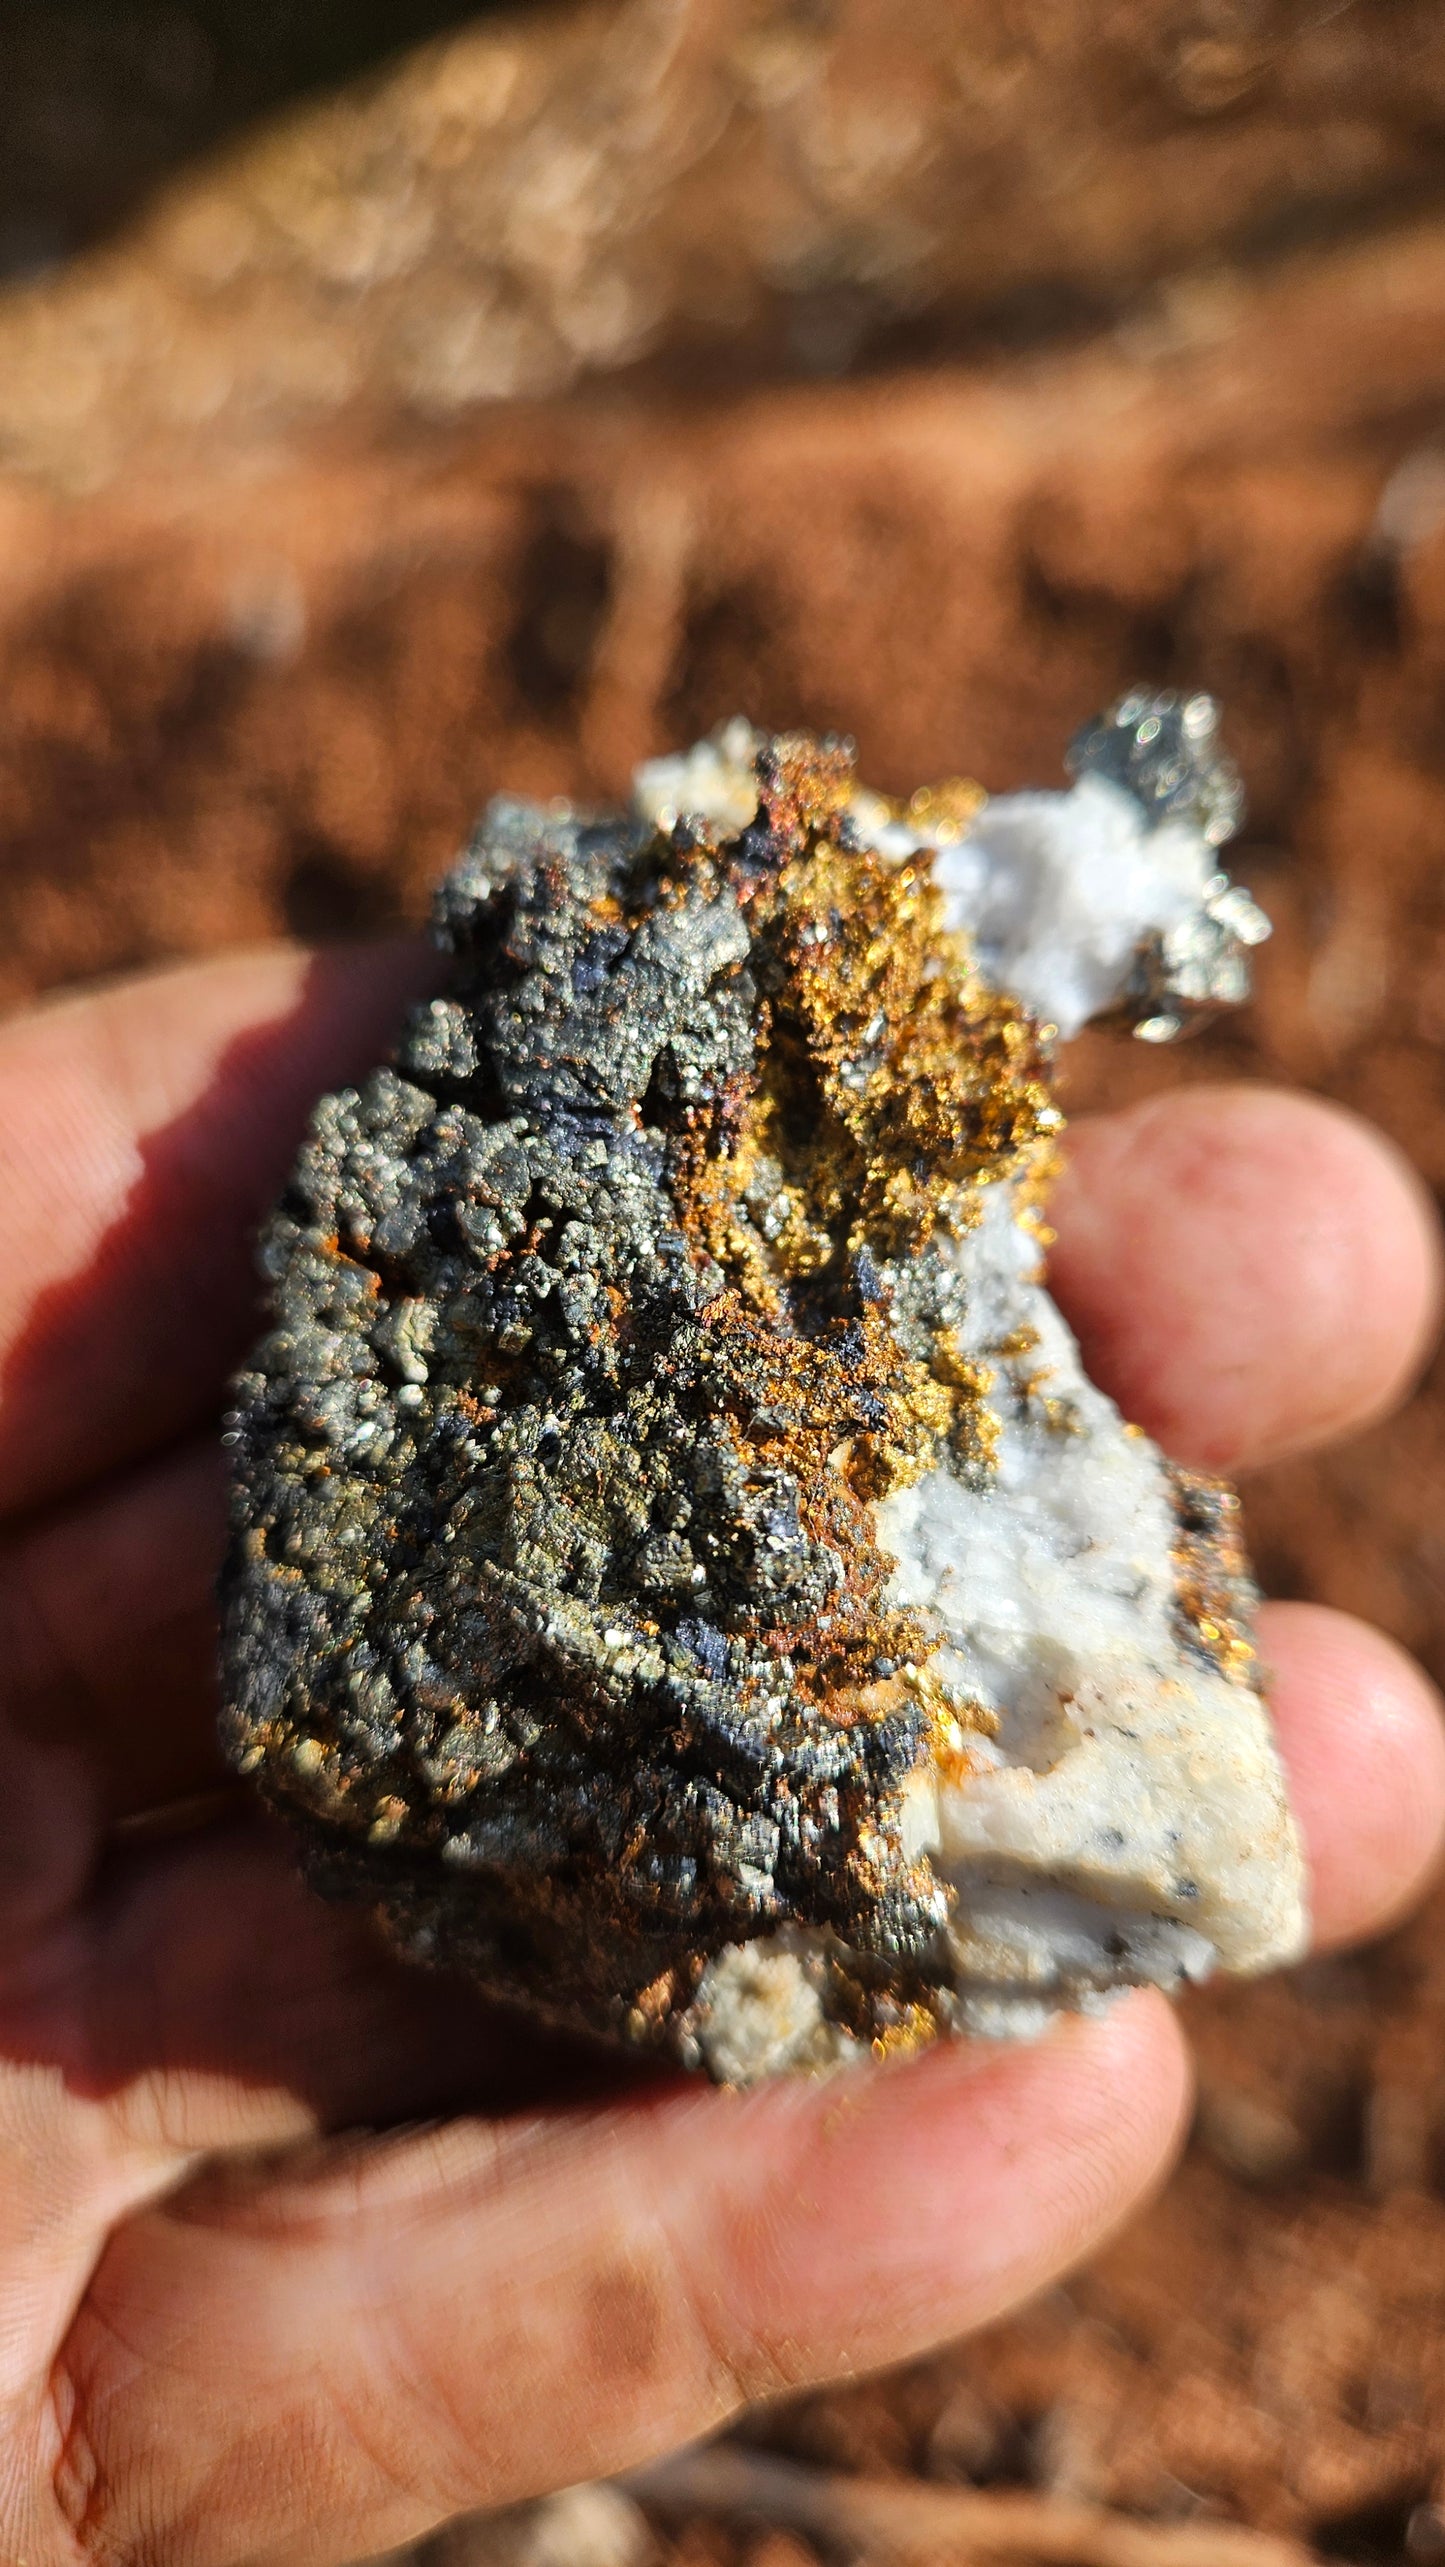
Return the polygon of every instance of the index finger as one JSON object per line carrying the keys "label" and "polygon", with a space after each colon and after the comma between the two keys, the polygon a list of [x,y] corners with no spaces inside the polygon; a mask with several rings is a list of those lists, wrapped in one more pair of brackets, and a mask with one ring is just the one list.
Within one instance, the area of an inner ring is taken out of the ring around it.
{"label": "index finger", "polygon": [[6,1228],[0,1266],[0,1514],[15,1514],[65,1494],[93,1475],[157,1448],[207,1412],[257,1315],[251,1233],[282,1181],[316,1093],[368,1069],[436,965],[418,942],[322,953],[281,946],[165,971],[59,1001],[0,1027],[0,1200]]}

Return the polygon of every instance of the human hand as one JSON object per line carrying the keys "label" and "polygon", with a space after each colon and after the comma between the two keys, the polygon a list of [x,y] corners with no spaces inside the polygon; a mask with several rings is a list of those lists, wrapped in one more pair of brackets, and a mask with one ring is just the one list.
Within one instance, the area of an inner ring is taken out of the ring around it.
{"label": "human hand", "polygon": [[[315,959],[277,948],[113,987],[0,1026],[0,1630],[0,2556],[33,2567],[315,2567],[399,2542],[454,2512],[625,2467],[717,2424],[743,2399],[904,2358],[995,2315],[1090,2249],[1157,2179],[1180,2135],[1189,2081],[1174,2015],[1147,1995],[1021,2049],[943,2046],[910,2062],[733,2096],[566,2050],[451,1985],[391,1963],[361,1920],[302,1891],[290,1846],[224,1780],[214,1750],[212,1583],[221,1540],[220,1386],[253,1321],[247,1237],[283,1175],[315,1092],[368,1067],[427,968],[413,949]],[[1183,1460],[1225,1469],[1298,1448],[1374,1415],[1405,1387],[1435,1321],[1438,1252],[1421,1193],[1386,1145],[1330,1107],[1260,1090],[1192,1089],[1076,1131],[1057,1207],[1056,1285],[1100,1380]],[[1431,1689],[1391,1645],[1339,1614],[1290,1605],[1263,1619],[1276,1719],[1311,1860],[1316,1938],[1326,1947],[1382,1927],[1420,1886],[1445,1824],[1445,1753]]]}

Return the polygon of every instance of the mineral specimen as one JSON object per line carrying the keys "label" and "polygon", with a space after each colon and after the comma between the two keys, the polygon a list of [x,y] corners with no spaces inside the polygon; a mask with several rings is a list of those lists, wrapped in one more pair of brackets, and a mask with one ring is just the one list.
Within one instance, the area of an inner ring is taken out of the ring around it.
{"label": "mineral specimen", "polygon": [[1267,924],[1217,864],[1240,802],[1207,698],[1131,696],[1074,744],[1072,790],[995,799],[955,782],[894,806],[859,786],[845,745],[730,726],[693,752],[642,768],[626,815],[495,801],[436,905],[453,987],[412,1013],[392,1066],[324,1102],[263,1244],[275,1318],[236,1390],[233,1537],[224,1582],[228,1752],[296,1826],[318,1886],[371,1903],[395,1942],[549,2018],[655,2048],[730,2082],[963,2032],[1025,2032],[1125,1985],[1269,1966],[1301,1947],[1301,1866],[1250,1643],[1251,1586],[1229,1489],[1170,1465],[1091,1383],[1042,1282],[1043,1209],[1062,1122],[1049,1085],[1054,1040],[1102,1011],[1157,1040],[1246,987],[1242,950]]}

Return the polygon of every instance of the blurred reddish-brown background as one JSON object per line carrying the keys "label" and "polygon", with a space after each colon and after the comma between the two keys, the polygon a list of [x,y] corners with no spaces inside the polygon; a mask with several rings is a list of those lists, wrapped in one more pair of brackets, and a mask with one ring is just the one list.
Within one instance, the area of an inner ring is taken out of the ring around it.
{"label": "blurred reddish-brown background", "polygon": [[[1088,1038],[1068,1070],[1074,1105],[1221,1072],[1302,1082],[1376,1117],[1440,1189],[1445,1166],[1445,15],[1434,0],[623,0],[492,9],[239,0],[128,9],[0,0],[7,139],[0,179],[0,1002],[92,975],[279,932],[335,936],[408,920],[489,790],[611,791],[635,759],[734,712],[850,730],[877,784],[971,771],[992,788],[1053,779],[1073,725],[1134,678],[1215,688],[1252,795],[1239,867],[1278,922],[1253,1012],[1173,1057]],[[1194,2005],[1204,2098],[1191,2158],[1165,2199],[1084,2275],[1012,2324],[911,2374],[758,2418],[751,2435],[837,2467],[1036,2485],[1174,2519],[1228,2512],[1358,2561],[1397,2560],[1445,2478],[1445,1902],[1379,1951]],[[1445,1677],[1445,1371],[1402,1417],[1332,1456],[1266,1473],[1247,1493],[1265,1582],[1375,1615]],[[700,2521],[675,2555],[728,2562],[747,2545]]]}

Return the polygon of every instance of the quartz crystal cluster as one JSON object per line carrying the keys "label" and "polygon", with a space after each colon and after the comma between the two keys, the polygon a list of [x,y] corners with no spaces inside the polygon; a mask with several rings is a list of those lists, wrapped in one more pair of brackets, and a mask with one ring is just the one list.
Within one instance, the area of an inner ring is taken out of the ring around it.
{"label": "quartz crystal cluster", "polygon": [[847,746],[733,723],[686,755],[645,765],[625,813],[494,801],[436,904],[451,990],[412,1012],[391,1065],[323,1102],[263,1244],[273,1321],[236,1388],[232,1541],[223,1583],[229,1755],[293,1823],[318,1886],[369,1903],[396,1944],[555,2021],[644,2045],[734,2082],[963,2032],[1018,2033],[1140,1981],[1163,1986],[1288,1959],[1302,1943],[1301,1867],[1250,1640],[1251,1585],[1229,1489],[1170,1465],[1089,1381],[1041,1277],[1046,1193],[1061,1142],[1050,1068],[1056,1040],[1103,1013],[1156,1040],[1247,988],[1244,953],[1267,925],[1218,864],[1240,807],[1209,699],[1136,694],[1077,739],[1071,790],[995,798],[955,782],[892,804],[859,784]]}

